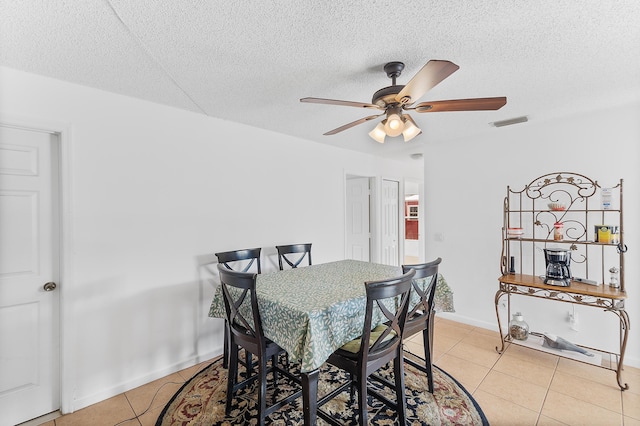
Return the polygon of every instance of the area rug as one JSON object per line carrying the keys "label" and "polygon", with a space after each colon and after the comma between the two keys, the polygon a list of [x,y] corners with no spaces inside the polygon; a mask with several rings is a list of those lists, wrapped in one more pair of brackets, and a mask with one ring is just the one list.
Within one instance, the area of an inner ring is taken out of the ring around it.
{"label": "area rug", "polygon": [[[227,370],[222,367],[222,360],[218,359],[203,369],[186,382],[167,404],[156,422],[156,426],[185,426],[242,425],[255,424],[257,415],[255,386],[250,386],[237,393],[230,416],[225,416]],[[478,404],[462,385],[444,371],[434,365],[434,394],[429,393],[425,374],[405,363],[405,382],[407,402],[407,424],[412,425],[488,425],[487,419]],[[322,407],[327,412],[346,425],[357,425],[357,403],[351,404],[348,392],[344,392]],[[266,424],[277,425],[303,425],[302,400],[298,399],[266,418]],[[397,425],[397,413],[369,396],[369,425]],[[325,363],[320,372],[318,396],[322,396],[346,380],[345,373]],[[298,389],[284,377],[273,388],[270,374],[267,396],[269,402],[274,390],[280,398]],[[395,394],[373,380],[370,385],[395,401]],[[392,366],[381,369],[381,376],[392,378]],[[322,419],[318,418],[318,425],[327,425]]]}

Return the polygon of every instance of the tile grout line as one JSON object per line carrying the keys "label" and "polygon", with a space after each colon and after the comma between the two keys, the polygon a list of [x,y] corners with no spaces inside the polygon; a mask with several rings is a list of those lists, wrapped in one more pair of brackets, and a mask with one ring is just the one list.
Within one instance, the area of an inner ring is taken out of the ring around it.
{"label": "tile grout line", "polygon": [[[494,372],[507,375],[516,379],[523,380],[516,376],[496,370],[495,368],[509,348],[511,347],[511,343],[506,342],[505,349],[500,353],[498,353],[498,357],[491,367],[488,372],[483,378],[478,385],[476,389],[479,390],[480,387],[484,382],[491,372]],[[511,401],[512,403],[521,407],[525,409],[536,413],[536,425],[539,420],[547,393],[548,393],[551,381],[553,379],[553,375],[549,383],[546,387],[545,396],[540,406],[536,411],[528,407],[522,405],[516,402]],[[485,390],[484,391],[499,399],[507,401],[501,396]],[[553,370],[554,375],[555,373],[558,362],[557,358]],[[525,381],[526,383],[533,384],[526,380]],[[542,387],[544,386],[537,385],[536,386]],[[497,346],[495,349],[497,353]]]}
{"label": "tile grout line", "polygon": [[[545,394],[541,404],[538,410],[532,410],[526,407],[522,407],[537,413],[536,424],[539,423],[541,418],[543,409],[548,397],[553,380],[557,373],[559,372],[571,375],[586,380],[590,380],[590,379],[568,372],[563,372],[559,370],[561,357],[557,357],[552,368],[552,375],[549,382],[544,386],[539,386],[545,389]],[[472,395],[475,394],[491,371],[496,371],[495,368],[497,364],[502,358],[511,345],[507,344],[505,350],[500,354],[498,358],[493,364],[489,371],[480,382],[480,383],[473,392]],[[622,415],[622,420],[624,423],[624,400],[621,394],[622,412],[619,413],[607,407],[601,406],[599,407],[611,412],[612,413]],[[552,420],[562,423],[560,420],[550,417]],[[446,354],[450,356],[456,356],[451,354],[447,350]],[[500,396],[493,394],[492,395],[498,398],[502,398]],[[597,380],[595,383],[599,383]]]}
{"label": "tile grout line", "polygon": [[125,420],[122,424],[126,423],[132,420],[136,420],[137,421],[139,426],[142,426],[142,424],[139,419],[139,416],[133,406],[127,395],[127,392],[124,392],[124,396],[132,411],[134,415],[134,417],[130,419]]}
{"label": "tile grout line", "polygon": [[[540,417],[542,416],[542,412],[549,394],[551,386],[556,375],[559,363],[560,357],[556,358],[553,370],[553,373],[549,382],[547,386],[545,394],[540,407],[536,421],[536,426],[540,421]],[[549,417],[554,420],[562,423],[561,421],[552,417]]]}
{"label": "tile grout line", "polygon": [[[481,386],[489,375],[494,369],[496,365],[502,358],[502,357],[508,348],[508,344],[505,348],[501,353],[497,352],[497,345],[495,349],[497,354],[498,354],[498,358],[496,360],[488,370],[486,374],[484,375],[482,379],[478,384],[475,390],[479,390]],[[502,397],[492,394],[489,391],[488,393],[498,398],[503,399]],[[483,391],[486,392],[488,391]]]}

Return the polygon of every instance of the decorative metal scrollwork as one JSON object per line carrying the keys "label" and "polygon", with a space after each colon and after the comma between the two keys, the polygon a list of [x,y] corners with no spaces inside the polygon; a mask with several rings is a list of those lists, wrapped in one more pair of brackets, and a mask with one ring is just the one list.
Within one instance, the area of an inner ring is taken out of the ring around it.
{"label": "decorative metal scrollwork", "polygon": [[560,291],[558,290],[551,290],[521,285],[507,284],[509,285],[501,285],[501,291],[505,293],[518,294],[556,300],[583,305],[601,307],[607,310],[617,311],[624,308],[624,304],[614,299],[606,299],[599,297]]}
{"label": "decorative metal scrollwork", "polygon": [[[573,206],[575,202],[583,200],[594,195],[598,185],[596,182],[583,175],[572,173],[551,173],[535,179],[525,187],[527,196],[532,199],[540,198],[555,202],[565,202],[568,208]],[[573,187],[573,191],[563,188],[562,185]],[[560,187],[554,185],[562,184]],[[575,191],[575,195],[571,194]]]}

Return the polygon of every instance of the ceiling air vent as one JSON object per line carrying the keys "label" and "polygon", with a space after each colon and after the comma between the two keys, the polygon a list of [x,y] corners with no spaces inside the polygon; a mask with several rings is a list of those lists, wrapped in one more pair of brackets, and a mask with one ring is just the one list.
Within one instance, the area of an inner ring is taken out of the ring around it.
{"label": "ceiling air vent", "polygon": [[522,117],[517,117],[509,119],[498,121],[493,122],[489,124],[495,127],[500,127],[507,126],[519,123],[527,122],[528,120],[528,116],[520,116]]}

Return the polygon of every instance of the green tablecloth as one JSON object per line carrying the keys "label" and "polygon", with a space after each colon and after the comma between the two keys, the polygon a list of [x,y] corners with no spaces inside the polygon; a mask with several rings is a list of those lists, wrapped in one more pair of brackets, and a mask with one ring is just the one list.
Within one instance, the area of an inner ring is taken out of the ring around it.
{"label": "green tablecloth", "polygon": [[[320,367],[335,350],[362,333],[366,300],[364,282],[391,278],[401,275],[401,267],[351,260],[344,260],[281,271],[274,271],[258,275],[256,287],[261,318],[265,335],[286,350],[292,358],[300,361],[302,371],[311,371]],[[453,311],[452,294],[442,278],[438,284],[436,310]],[[224,305],[219,287],[215,293],[208,316],[221,318],[225,318]]]}
{"label": "green tablecloth", "polygon": [[434,300],[435,310],[437,312],[455,312],[453,300],[453,293],[443,276],[440,273],[436,289]]}

